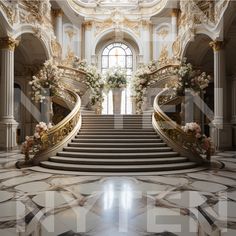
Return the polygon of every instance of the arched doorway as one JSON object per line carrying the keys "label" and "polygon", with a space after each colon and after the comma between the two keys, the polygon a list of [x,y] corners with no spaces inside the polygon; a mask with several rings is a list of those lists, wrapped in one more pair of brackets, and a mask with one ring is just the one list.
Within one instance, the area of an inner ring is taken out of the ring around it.
{"label": "arched doorway", "polygon": [[[186,48],[184,55],[188,60],[195,68],[205,72],[210,75],[214,78],[214,58],[213,51],[209,44],[212,40],[208,35],[202,34],[198,34],[193,41],[189,42]],[[193,117],[195,122],[199,123],[202,127],[202,131],[208,136],[210,136],[210,125],[212,121],[214,112],[214,81],[212,80],[205,92],[200,95],[205,104],[209,109],[204,108],[205,112],[202,110],[195,103],[193,110],[194,112]]]}
{"label": "arched doorway", "polygon": [[[119,67],[120,67],[126,71],[127,75],[128,84],[126,89],[122,92],[121,113],[122,114],[132,114],[132,103],[131,96],[130,81],[133,73],[134,67],[134,53],[130,47],[126,44],[121,42],[113,42],[115,43],[111,43],[104,48],[101,55],[101,70],[102,74],[105,74],[110,68]],[[113,114],[113,109],[112,92],[111,90],[108,94],[104,94],[104,98],[103,109],[102,113],[105,114]]]}
{"label": "arched doorway", "polygon": [[32,76],[36,74],[39,70],[43,64],[48,58],[48,52],[44,43],[44,42],[31,33],[25,33],[18,36],[17,40],[19,40],[19,45],[16,47],[14,57],[14,80],[15,86],[14,93],[15,99],[14,108],[15,112],[14,117],[18,124],[17,133],[18,131],[18,140],[20,144],[26,136],[32,135],[35,125],[42,120],[40,116],[40,104],[35,104],[31,99],[31,87],[28,82],[32,80]]}

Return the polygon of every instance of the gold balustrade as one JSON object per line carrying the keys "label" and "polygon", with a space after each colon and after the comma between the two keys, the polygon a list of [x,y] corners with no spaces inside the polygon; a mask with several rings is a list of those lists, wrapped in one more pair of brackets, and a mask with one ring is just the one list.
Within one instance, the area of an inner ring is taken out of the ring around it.
{"label": "gold balustrade", "polygon": [[41,148],[39,152],[35,155],[33,159],[33,163],[34,165],[38,165],[41,161],[46,160],[51,156],[56,154],[57,152],[62,150],[63,146],[69,142],[79,130],[81,125],[81,101],[79,96],[73,91],[69,89],[65,89],[64,93],[66,96],[59,97],[59,99],[62,99],[66,101],[64,102],[71,103],[74,105],[72,110],[71,111],[68,116],[67,116],[60,122],[43,135],[41,139]]}
{"label": "gold balustrade", "polygon": [[[171,119],[163,110],[164,106],[169,104],[176,105],[180,104],[182,102],[182,98],[175,95],[174,91],[170,88],[173,83],[175,83],[178,78],[175,76],[173,76],[173,72],[179,64],[172,64],[174,65],[169,65],[158,68],[156,71],[151,73],[151,76],[156,79],[156,84],[161,86],[158,86],[163,89],[156,97],[154,101],[153,125],[156,131],[165,142],[177,152],[181,153],[180,154],[189,158],[189,160],[199,163],[203,163],[204,161],[201,145],[196,138],[192,135],[188,135],[182,130],[181,126]],[[164,84],[168,84],[167,88],[164,89]]]}

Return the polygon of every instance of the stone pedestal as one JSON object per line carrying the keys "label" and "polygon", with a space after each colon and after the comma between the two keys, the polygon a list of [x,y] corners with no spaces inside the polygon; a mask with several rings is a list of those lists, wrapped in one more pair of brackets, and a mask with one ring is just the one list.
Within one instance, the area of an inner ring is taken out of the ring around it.
{"label": "stone pedestal", "polygon": [[0,84],[1,82],[0,91],[0,99],[1,103],[0,108],[0,149],[14,149],[17,145],[17,129],[18,123],[14,119],[14,49],[18,42],[10,37],[0,38],[1,61],[1,77]]}
{"label": "stone pedestal", "polygon": [[121,114],[121,105],[122,93],[123,89],[117,88],[118,89],[114,89],[112,90],[113,94],[113,113],[116,114]]}
{"label": "stone pedestal", "polygon": [[235,149],[236,145],[236,126],[235,124],[232,128],[233,138],[233,146]]}
{"label": "stone pedestal", "polygon": [[232,139],[233,133],[232,126],[229,122],[229,124],[218,125],[214,124],[210,125],[210,133],[216,147],[217,151],[228,150],[232,148]]}
{"label": "stone pedestal", "polygon": [[47,124],[52,123],[53,119],[53,103],[51,97],[47,97],[43,104],[42,105],[41,109],[42,111],[42,116],[41,120]]}

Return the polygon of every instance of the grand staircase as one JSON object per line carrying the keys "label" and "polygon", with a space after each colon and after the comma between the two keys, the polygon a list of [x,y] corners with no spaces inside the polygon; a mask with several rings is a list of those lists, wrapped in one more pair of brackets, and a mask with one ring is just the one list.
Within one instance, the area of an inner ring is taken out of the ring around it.
{"label": "grand staircase", "polygon": [[172,150],[157,134],[153,129],[150,115],[140,116],[142,115],[126,115],[122,116],[104,115],[82,115],[82,126],[79,132],[64,149],[55,156],[50,157],[47,161],[40,162],[41,167],[57,170],[97,173],[99,174],[104,173],[138,173],[153,173],[163,171],[170,171],[197,168],[198,164],[190,161],[188,157],[182,157],[179,153]]}

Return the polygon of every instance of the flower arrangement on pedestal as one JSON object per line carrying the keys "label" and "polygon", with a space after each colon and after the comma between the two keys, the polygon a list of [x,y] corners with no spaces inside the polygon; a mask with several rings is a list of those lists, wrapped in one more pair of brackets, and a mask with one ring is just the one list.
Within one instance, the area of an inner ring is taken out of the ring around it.
{"label": "flower arrangement on pedestal", "polygon": [[82,60],[77,57],[76,56],[73,63],[73,67],[86,73],[86,85],[91,89],[90,102],[92,106],[95,106],[96,105],[98,110],[102,110],[102,104],[104,100],[103,94],[102,91],[104,85],[103,82],[102,78],[100,74],[95,66],[88,65],[87,61],[86,60]]}
{"label": "flower arrangement on pedestal", "polygon": [[33,101],[43,103],[47,98],[48,97],[59,95],[64,88],[60,81],[61,79],[62,74],[62,70],[58,68],[56,64],[54,63],[53,59],[50,59],[43,64],[43,68],[38,72],[38,74],[32,77],[32,81],[29,82],[32,88],[32,99]]}
{"label": "flower arrangement on pedestal", "polygon": [[209,84],[212,78],[204,72],[202,72],[199,70],[194,70],[192,64],[188,63],[186,58],[184,58],[179,67],[175,70],[174,74],[178,76],[179,80],[175,84],[173,88],[176,92],[177,95],[183,96],[186,89],[190,89],[194,91],[196,93],[198,93],[206,88]]}
{"label": "flower arrangement on pedestal", "polygon": [[145,97],[147,92],[147,88],[150,84],[151,83],[150,78],[150,73],[151,73],[157,70],[157,63],[156,61],[152,61],[147,65],[141,65],[136,72],[131,82],[132,94],[132,96],[135,102],[136,106],[136,112],[137,114],[141,114],[142,112],[142,108],[144,101],[144,97]]}
{"label": "flower arrangement on pedestal", "polygon": [[107,71],[107,72],[105,75],[105,88],[107,91],[112,90],[113,96],[113,113],[116,114],[121,114],[121,103],[122,91],[127,85],[127,78],[126,71],[120,67],[114,67]]}
{"label": "flower arrangement on pedestal", "polygon": [[35,128],[34,135],[32,136],[27,136],[24,143],[22,145],[22,150],[21,148],[22,154],[26,155],[25,156],[25,160],[26,162],[30,161],[30,155],[35,155],[40,149],[41,151],[42,143],[41,138],[43,137],[46,132],[47,132],[53,127],[51,123],[47,124],[43,122],[38,123]]}
{"label": "flower arrangement on pedestal", "polygon": [[126,87],[127,85],[127,78],[126,71],[120,67],[113,67],[106,72],[105,77],[105,87],[107,90],[112,89],[122,89]]}
{"label": "flower arrangement on pedestal", "polygon": [[141,67],[137,72],[135,76],[133,78],[131,84],[132,94],[132,98],[134,99],[136,107],[136,112],[137,114],[141,114],[142,112],[142,108],[144,100],[145,95],[146,96],[148,84],[149,84],[149,77],[148,73],[149,73],[145,68],[141,69]]}
{"label": "flower arrangement on pedestal", "polygon": [[199,146],[198,150],[201,154],[206,155],[206,159],[210,161],[211,155],[213,155],[215,152],[215,148],[211,138],[207,137],[205,136],[207,135],[202,134],[201,128],[197,123],[193,122],[192,123],[188,123],[184,126],[182,126],[182,130],[188,135],[192,136],[196,139],[196,143],[195,144]]}

